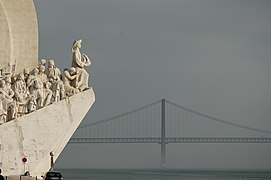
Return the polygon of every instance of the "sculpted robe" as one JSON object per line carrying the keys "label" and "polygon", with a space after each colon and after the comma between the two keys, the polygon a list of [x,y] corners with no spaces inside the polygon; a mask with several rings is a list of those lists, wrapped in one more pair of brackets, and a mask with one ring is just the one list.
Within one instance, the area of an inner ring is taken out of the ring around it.
{"label": "sculpted robe", "polygon": [[76,47],[72,49],[72,68],[73,66],[76,70],[77,76],[77,80],[75,83],[75,87],[82,91],[87,88],[88,88],[88,79],[89,75],[85,69],[83,68],[91,65],[91,62],[88,56],[84,54],[81,54],[80,49],[77,47]]}

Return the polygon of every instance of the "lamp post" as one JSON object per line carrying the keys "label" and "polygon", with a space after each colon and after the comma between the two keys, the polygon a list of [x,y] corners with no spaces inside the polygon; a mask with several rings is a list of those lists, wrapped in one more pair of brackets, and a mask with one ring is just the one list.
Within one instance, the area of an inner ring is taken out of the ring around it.
{"label": "lamp post", "polygon": [[50,170],[52,171],[54,167],[54,158],[53,160],[54,152],[52,151],[50,152],[51,160],[51,166]]}
{"label": "lamp post", "polygon": [[24,174],[26,171],[26,165],[27,159],[28,158],[24,157],[23,156],[22,161],[24,165]]}

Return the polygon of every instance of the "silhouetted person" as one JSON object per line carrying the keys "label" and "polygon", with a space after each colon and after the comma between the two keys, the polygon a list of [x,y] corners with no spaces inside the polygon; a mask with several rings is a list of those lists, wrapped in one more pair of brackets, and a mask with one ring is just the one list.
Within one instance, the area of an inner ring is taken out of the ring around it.
{"label": "silhouetted person", "polygon": [[28,172],[27,170],[24,174],[24,176],[30,176],[29,170]]}
{"label": "silhouetted person", "polygon": [[5,180],[5,178],[1,175],[2,171],[0,168],[0,180]]}

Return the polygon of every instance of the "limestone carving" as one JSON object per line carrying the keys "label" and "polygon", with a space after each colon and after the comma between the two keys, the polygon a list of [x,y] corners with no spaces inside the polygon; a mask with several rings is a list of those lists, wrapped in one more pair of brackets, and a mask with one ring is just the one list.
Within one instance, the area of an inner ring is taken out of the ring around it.
{"label": "limestone carving", "polygon": [[[4,90],[11,99],[13,100],[13,98],[15,94],[11,87],[11,78],[10,76],[6,76],[5,79],[5,83]],[[8,110],[7,111],[7,118],[9,119],[13,119],[15,118],[16,108],[16,101],[12,101],[14,102],[10,105]]]}
{"label": "limestone carving", "polygon": [[2,109],[6,114],[10,116],[10,119],[14,119],[15,117],[15,103],[13,99],[6,91],[6,87],[5,80],[0,80],[0,93],[2,105],[1,104],[2,108]]}
{"label": "limestone carving", "polygon": [[20,73],[17,77],[15,82],[14,83],[12,87],[15,93],[15,98],[14,98],[17,103],[17,107],[15,115],[16,119],[18,117],[20,117],[27,113],[27,104],[29,100],[28,95],[29,97],[29,91],[27,89],[26,82],[25,84],[24,78],[24,74]]}
{"label": "limestone carving", "polygon": [[2,102],[0,98],[0,125],[6,122],[7,116],[6,112],[4,111],[2,107]]}
{"label": "limestone carving", "polygon": [[46,106],[50,104],[52,100],[52,93],[53,95],[51,88],[50,90],[51,84],[50,82],[45,82],[44,85],[44,91],[43,89],[44,93],[44,101],[43,99],[44,103],[44,106]]}
{"label": "limestone carving", "polygon": [[35,89],[39,87],[36,86],[40,86],[41,82],[41,81],[38,76],[39,70],[36,68],[35,67],[32,71],[32,72],[29,76],[26,83],[28,89],[31,95],[32,94],[33,94]]}
{"label": "limestone carving", "polygon": [[46,69],[44,65],[40,65],[39,68],[38,78],[39,78],[42,83],[44,83],[48,81],[48,78],[45,72]]}
{"label": "limestone carving", "polygon": [[41,59],[40,64],[39,62],[39,66],[46,66],[46,60],[45,59]]}
{"label": "limestone carving", "polygon": [[50,59],[52,60],[49,60],[48,64],[47,75],[49,79],[54,79],[56,77],[61,78],[61,70],[60,72],[59,68],[56,67],[55,64],[54,60]]}
{"label": "limestone carving", "polygon": [[24,79],[26,83],[27,81],[27,80],[30,74],[30,70],[27,68],[25,68],[24,71]]}
{"label": "limestone carving", "polygon": [[82,40],[78,40],[73,43],[72,50],[72,67],[64,69],[63,73],[56,67],[55,63],[52,59],[48,61],[48,67],[46,68],[47,60],[42,59],[36,68],[30,69],[27,68],[23,69],[23,73],[16,74],[15,75],[11,69],[7,70],[6,68],[0,70],[0,125],[11,120],[32,112],[56,102],[60,101],[65,98],[73,95],[88,88],[88,80],[89,76],[84,67],[91,66],[91,62],[88,56],[80,52]]}
{"label": "limestone carving", "polygon": [[65,94],[64,91],[65,91],[63,82],[62,82],[58,76],[55,76],[52,82],[52,88],[53,98],[53,102],[57,102],[64,98]]}
{"label": "limestone carving", "polygon": [[67,96],[70,96],[79,92],[79,89],[75,88],[75,82],[77,81],[77,77],[76,70],[74,67],[71,67],[69,71],[69,69],[65,69],[63,73],[63,82],[65,90]]}
{"label": "limestone carving", "polygon": [[15,94],[11,87],[11,77],[10,76],[6,76],[5,79],[5,88],[4,89],[7,94],[12,98],[13,98]]}
{"label": "limestone carving", "polygon": [[36,99],[35,96],[31,95],[29,97],[29,102],[28,100],[27,107],[28,113],[30,113],[34,111],[36,111],[37,107]]}
{"label": "limestone carving", "polygon": [[30,95],[31,95],[36,99],[37,107],[38,108],[44,107],[43,106],[43,84],[39,76],[39,70],[36,68],[34,68],[31,75],[28,77],[27,86],[29,89]]}
{"label": "limestone carving", "polygon": [[89,75],[85,69],[84,68],[91,65],[91,62],[88,56],[80,52],[80,51],[82,40],[77,40],[76,42],[75,40],[72,46],[72,68],[73,66],[76,70],[77,74],[77,79],[75,83],[75,87],[77,88],[81,91],[88,88],[88,79]]}

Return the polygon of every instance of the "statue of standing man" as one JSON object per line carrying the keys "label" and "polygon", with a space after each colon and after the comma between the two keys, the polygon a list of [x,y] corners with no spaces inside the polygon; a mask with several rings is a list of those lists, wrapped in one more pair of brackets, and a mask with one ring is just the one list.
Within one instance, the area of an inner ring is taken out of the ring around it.
{"label": "statue of standing man", "polygon": [[80,52],[80,51],[82,40],[77,40],[76,42],[75,40],[72,46],[72,67],[76,68],[77,78],[74,82],[75,82],[74,87],[78,88],[80,92],[88,88],[88,81],[89,75],[85,69],[84,68],[91,65],[91,62],[88,56]]}

